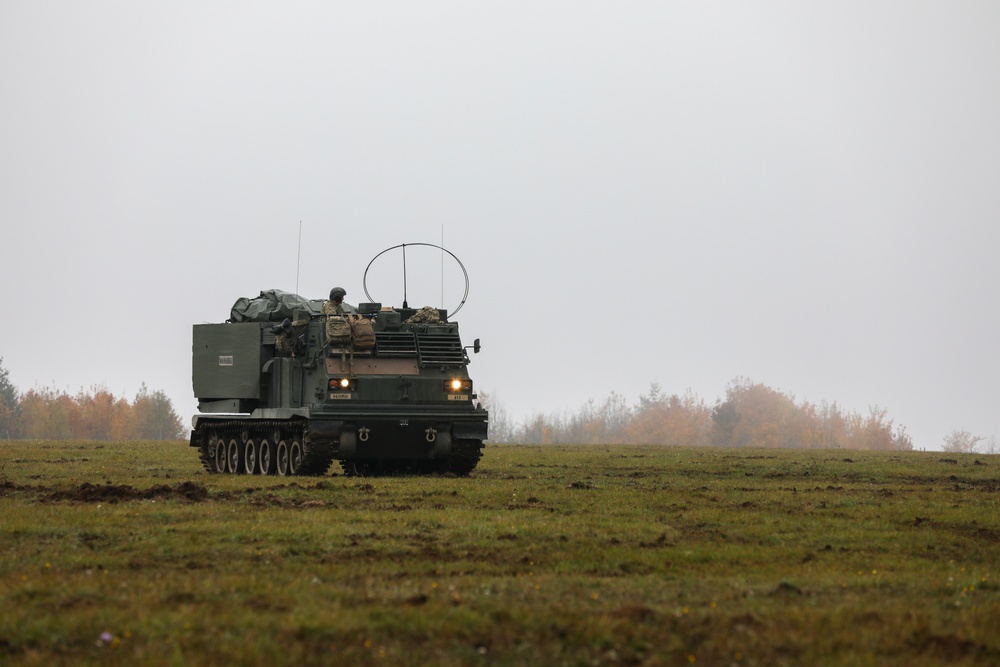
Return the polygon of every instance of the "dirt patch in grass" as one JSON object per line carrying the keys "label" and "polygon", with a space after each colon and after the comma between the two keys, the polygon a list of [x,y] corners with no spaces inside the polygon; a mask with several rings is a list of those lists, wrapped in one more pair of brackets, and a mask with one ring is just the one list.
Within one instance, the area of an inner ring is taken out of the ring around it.
{"label": "dirt patch in grass", "polygon": [[210,493],[203,485],[193,482],[184,482],[173,485],[158,485],[145,489],[137,489],[129,485],[115,485],[111,484],[97,485],[87,482],[67,490],[58,490],[41,485],[18,485],[8,481],[0,484],[0,497],[11,495],[24,495],[33,496],[40,502],[80,502],[85,503],[102,502],[111,503],[127,501],[169,498],[177,498],[195,502],[206,500],[210,497]]}
{"label": "dirt patch in grass", "polygon": [[989,657],[992,653],[989,648],[968,640],[962,639],[953,635],[930,635],[925,637],[915,636],[911,644],[921,653],[928,654],[948,662],[970,657]]}
{"label": "dirt patch in grass", "polygon": [[192,502],[201,502],[209,499],[210,493],[203,485],[188,481],[173,485],[159,485],[144,489],[137,489],[129,485],[96,485],[85,481],[74,489],[52,491],[39,486],[32,489],[39,493],[39,501],[47,502],[113,503],[140,500],[163,499],[180,499]]}
{"label": "dirt patch in grass", "polygon": [[[297,496],[294,491],[306,493],[312,490],[326,490],[332,486],[323,480],[312,486],[302,486],[295,483],[279,485],[267,489],[251,487],[239,490],[220,490],[213,492],[200,483],[192,481],[179,482],[171,485],[161,484],[146,488],[139,488],[124,484],[97,484],[86,482],[67,489],[43,485],[19,485],[9,481],[0,482],[0,497],[17,496],[41,503],[69,502],[74,503],[105,503],[110,504],[148,500],[176,500],[199,503],[208,501],[221,502],[237,502],[251,506],[302,509],[335,507],[331,500]],[[404,511],[412,509],[409,505],[391,502],[381,509]],[[293,492],[289,497],[277,495],[276,491]]]}

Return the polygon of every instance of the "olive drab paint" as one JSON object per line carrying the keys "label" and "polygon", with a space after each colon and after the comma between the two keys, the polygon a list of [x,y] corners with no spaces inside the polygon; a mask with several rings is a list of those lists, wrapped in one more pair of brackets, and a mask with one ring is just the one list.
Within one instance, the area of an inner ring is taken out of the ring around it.
{"label": "olive drab paint", "polygon": [[199,451],[204,466],[210,473],[296,475],[324,475],[336,459],[347,475],[448,472],[465,475],[477,466],[488,431],[488,412],[479,404],[468,369],[470,358],[460,336],[458,323],[449,321],[444,310],[383,307],[376,303],[360,303],[354,316],[365,320],[362,326],[347,327],[359,340],[342,335],[331,341],[328,318],[344,316],[322,313],[321,303],[271,289],[256,299],[241,299],[227,323],[193,325],[192,381],[199,412],[194,418],[190,444]]}

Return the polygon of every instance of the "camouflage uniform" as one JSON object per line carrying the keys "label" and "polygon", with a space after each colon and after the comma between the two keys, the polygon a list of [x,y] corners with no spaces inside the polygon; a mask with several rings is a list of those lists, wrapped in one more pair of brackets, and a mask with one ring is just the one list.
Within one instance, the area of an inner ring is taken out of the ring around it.
{"label": "camouflage uniform", "polygon": [[292,330],[287,332],[277,334],[275,338],[275,350],[278,356],[290,356],[294,357],[299,348],[299,341]]}
{"label": "camouflage uniform", "polygon": [[327,299],[322,308],[322,314],[327,315],[333,314],[340,315],[351,313],[356,313],[357,311],[355,307],[345,302],[341,302],[339,305],[333,301]]}
{"label": "camouflage uniform", "polygon": [[406,320],[406,323],[436,323],[440,322],[440,314],[439,310],[430,306],[425,306],[417,311],[413,316]]}

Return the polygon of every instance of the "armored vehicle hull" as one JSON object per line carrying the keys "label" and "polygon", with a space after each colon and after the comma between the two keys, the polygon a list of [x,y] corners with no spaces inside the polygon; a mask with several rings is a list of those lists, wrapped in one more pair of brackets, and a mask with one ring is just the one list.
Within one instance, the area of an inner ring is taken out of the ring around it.
{"label": "armored vehicle hull", "polygon": [[364,319],[374,339],[331,340],[327,320],[340,315],[324,315],[299,298],[302,306],[281,327],[280,313],[257,321],[194,325],[193,332],[193,382],[200,412],[194,417],[190,445],[198,450],[205,469],[212,473],[276,475],[324,475],[336,460],[346,475],[406,473],[452,473],[465,476],[477,466],[488,431],[488,412],[479,405],[468,370],[470,361],[455,322],[449,322],[443,310],[430,323],[413,317],[418,311],[406,308],[382,308],[380,304],[360,304],[354,323]]}

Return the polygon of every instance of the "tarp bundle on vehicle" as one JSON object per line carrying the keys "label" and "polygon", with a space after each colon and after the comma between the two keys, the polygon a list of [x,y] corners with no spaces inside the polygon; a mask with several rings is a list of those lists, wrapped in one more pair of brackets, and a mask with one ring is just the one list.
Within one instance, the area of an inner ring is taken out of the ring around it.
{"label": "tarp bundle on vehicle", "polygon": [[287,318],[294,318],[296,312],[306,311],[313,314],[320,314],[324,300],[307,300],[298,295],[275,289],[261,291],[258,297],[252,298],[242,297],[236,301],[232,307],[229,322],[237,323],[248,322],[279,322]]}

